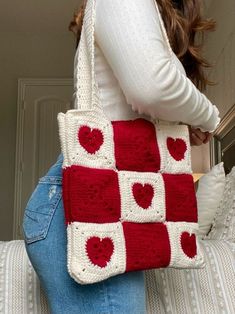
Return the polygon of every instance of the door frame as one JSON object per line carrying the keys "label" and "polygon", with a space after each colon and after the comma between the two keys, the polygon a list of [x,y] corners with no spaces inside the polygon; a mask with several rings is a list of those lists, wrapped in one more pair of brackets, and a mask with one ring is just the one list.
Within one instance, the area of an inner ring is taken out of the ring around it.
{"label": "door frame", "polygon": [[[228,149],[235,145],[235,139],[230,137],[227,137],[231,130],[234,134],[235,124],[235,104],[234,104],[225,115],[222,119],[218,127],[215,131],[213,135],[213,137],[210,143],[210,153],[211,167],[212,167],[219,163],[223,160],[223,154],[225,154]],[[225,163],[225,168],[227,168]]]}
{"label": "door frame", "polygon": [[24,209],[20,208],[21,200],[22,179],[23,161],[23,140],[24,122],[25,100],[25,91],[28,86],[69,86],[73,85],[73,79],[71,78],[18,78],[18,87],[17,110],[17,115],[16,138],[15,165],[14,197],[13,220],[13,239],[17,239],[21,238],[21,234],[22,216]]}

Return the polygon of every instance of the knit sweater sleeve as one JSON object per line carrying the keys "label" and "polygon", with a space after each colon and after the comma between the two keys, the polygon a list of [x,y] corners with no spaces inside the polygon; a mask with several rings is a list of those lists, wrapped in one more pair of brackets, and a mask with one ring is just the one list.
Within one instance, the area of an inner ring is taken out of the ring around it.
{"label": "knit sweater sleeve", "polygon": [[195,86],[186,76],[181,64],[174,54],[170,54],[162,31],[158,14],[153,0],[98,0],[96,4],[95,39],[97,43],[102,50],[114,73],[117,78],[125,96],[128,104],[132,105],[132,109],[141,114],[146,114],[152,117],[170,121],[180,121],[199,128],[204,131],[214,131],[220,121],[218,109],[211,103],[207,97],[198,90]]}

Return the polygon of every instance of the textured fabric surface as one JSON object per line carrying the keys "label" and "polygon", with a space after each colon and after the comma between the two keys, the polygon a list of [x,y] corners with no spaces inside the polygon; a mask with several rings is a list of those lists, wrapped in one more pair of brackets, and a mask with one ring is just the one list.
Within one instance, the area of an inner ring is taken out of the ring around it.
{"label": "textured fabric surface", "polygon": [[235,312],[235,268],[234,251],[235,245],[224,241],[213,240],[200,240],[201,246],[204,253],[206,261],[206,268],[198,270],[180,270],[172,269],[152,270],[146,271],[147,295],[148,302],[147,303],[149,314],[202,314],[206,313],[221,314],[231,314]]}
{"label": "textured fabric surface", "polygon": [[0,242],[0,314],[45,314],[49,313],[47,301],[43,291],[41,290],[39,281],[35,272],[28,258],[25,248],[24,242],[21,240],[16,241]]}
{"label": "textured fabric surface", "polygon": [[[136,117],[131,108],[141,113],[169,121],[181,121],[188,124],[201,127],[211,131],[219,121],[218,112],[205,95],[200,92],[186,76],[182,65],[174,53],[168,49],[167,40],[161,26],[161,18],[156,10],[154,0],[130,0],[126,1],[112,0],[97,1],[96,12],[95,38],[96,42],[95,56],[96,74],[101,94],[101,101],[107,114],[111,120],[128,119]],[[79,68],[77,68],[77,62],[75,58],[75,77],[79,77]]]}
{"label": "textured fabric surface", "polygon": [[197,222],[197,206],[192,176],[189,174],[177,174],[143,173],[123,171],[116,172],[110,169],[97,169],[73,165],[64,169],[64,177],[70,177],[70,183],[64,182],[64,194],[69,193],[69,204],[66,197],[65,204],[66,217],[69,217],[68,223],[75,221],[95,223],[108,223],[121,221],[144,222],[155,222],[174,221]]}
{"label": "textured fabric surface", "polygon": [[[197,219],[197,208],[191,168],[191,157],[188,127],[184,125],[166,126],[154,121],[148,121],[144,119],[118,121],[111,122],[106,116],[100,101],[100,96],[94,70],[94,36],[96,5],[96,0],[87,0],[81,36],[78,49],[78,65],[80,71],[77,83],[78,108],[58,115],[59,128],[62,152],[64,157],[63,168],[63,187],[65,199],[64,205],[68,224],[68,270],[71,276],[79,283],[94,283],[127,271],[166,266],[185,268],[199,267],[203,266],[203,257],[196,247]],[[168,53],[172,53],[160,13],[156,5],[156,10]],[[147,254],[143,255],[144,250],[135,250],[141,240],[144,244],[151,243]],[[109,241],[113,242],[113,248],[108,256],[103,254],[103,246]],[[103,257],[90,247],[90,238],[99,247]],[[150,223],[145,226],[148,232],[137,232],[138,227],[137,223]],[[125,235],[131,234],[130,230],[135,230],[137,235],[134,241]],[[135,261],[132,266],[128,255],[135,251]],[[167,235],[164,242],[160,237],[161,229],[165,230]],[[158,203],[162,205],[159,211]],[[130,210],[130,216],[125,212]],[[163,253],[165,249],[167,258]]]}
{"label": "textured fabric surface", "polygon": [[[233,314],[235,310],[235,244],[230,242],[214,240],[201,240],[200,245],[206,257],[206,268],[198,270],[187,270],[163,269],[146,271],[147,297],[148,314],[202,314],[206,313],[225,314]],[[49,314],[47,301],[41,288],[37,277],[28,259],[23,241],[12,241],[8,242],[0,242],[0,314]]]}
{"label": "textured fabric surface", "polygon": [[[117,163],[120,154],[114,154],[118,145],[126,147],[123,142],[128,144],[128,139],[122,133],[120,141],[118,132],[114,135],[118,143],[112,142],[112,136],[111,123],[107,120],[105,124],[101,124],[100,119],[101,114],[96,115],[94,110],[92,120],[83,110],[78,113],[72,110],[64,114],[59,114],[60,129],[64,159],[63,168],[64,178],[63,187],[65,198],[64,203],[68,226],[68,270],[72,277],[80,283],[92,283],[131,270],[164,267],[168,266],[185,268],[190,267],[199,267],[203,265],[203,260],[200,250],[196,250],[197,214],[197,207],[190,161],[190,149],[187,126],[167,126],[155,125],[149,122],[144,126],[148,129],[154,130],[155,138],[155,146],[149,160],[145,160],[144,167],[152,166],[152,156],[157,155],[156,160],[159,164],[150,172],[128,171],[130,163],[133,170],[132,159],[126,158],[125,163]],[[102,267],[97,268],[98,263],[94,263],[95,259],[100,260],[100,256],[93,251],[88,251],[90,238],[109,239],[114,243],[114,248],[111,254]],[[126,229],[138,230],[137,223],[151,223],[147,226],[148,232],[138,232],[132,241],[126,235],[132,233]],[[87,134],[79,136],[80,132],[86,126],[89,134],[91,129],[95,129],[96,133],[91,135],[87,143]],[[149,251],[137,250],[135,248],[141,242],[150,245]],[[167,235],[164,241],[158,236],[161,232],[160,228],[165,228]],[[135,250],[136,260],[131,266],[129,256]],[[128,121],[118,122],[123,125],[131,123]],[[174,145],[178,141],[182,141],[184,145]],[[141,150],[140,155],[145,154],[146,150]],[[125,225],[125,220],[131,223]],[[142,164],[137,162],[137,167]],[[161,173],[155,170],[161,169]],[[168,258],[163,254],[164,250]],[[133,144],[137,145],[135,139]],[[165,225],[160,227],[159,223]],[[155,238],[153,242],[150,237]],[[117,261],[119,256],[121,262]],[[133,130],[138,129],[138,125]],[[136,136],[138,140],[138,130]],[[169,144],[168,139],[172,139]],[[157,145],[161,149],[156,149]],[[94,148],[95,152],[91,153]],[[168,264],[164,261],[168,260]]]}
{"label": "textured fabric surface", "polygon": [[196,195],[197,197],[198,212],[199,234],[202,237],[207,235],[211,228],[213,220],[216,214],[218,207],[223,195],[225,184],[225,174],[223,165],[223,161],[213,167],[210,171],[200,178],[198,182],[198,187]]}
{"label": "textured fabric surface", "polygon": [[[114,143],[116,144],[114,148],[115,154],[116,166],[118,170],[123,170],[148,172],[160,170],[160,155],[159,148],[156,142],[156,132],[153,124],[150,122],[143,119],[134,119],[136,120],[127,121],[126,120],[124,124],[123,121],[112,121]],[[135,132],[132,130],[135,129]]]}
{"label": "textured fabric surface", "polygon": [[206,238],[211,239],[219,239],[228,240],[235,243],[235,167],[233,167],[230,173],[226,177],[224,192],[221,200],[218,207],[216,214],[212,223],[212,227],[210,232]]}

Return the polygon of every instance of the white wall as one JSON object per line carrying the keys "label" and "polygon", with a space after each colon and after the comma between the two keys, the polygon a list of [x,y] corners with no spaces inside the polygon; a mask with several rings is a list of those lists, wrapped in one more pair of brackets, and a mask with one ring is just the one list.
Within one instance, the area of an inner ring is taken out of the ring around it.
{"label": "white wall", "polygon": [[222,118],[235,102],[235,0],[228,0],[224,1],[218,0],[213,0],[208,11],[208,15],[213,17],[217,22],[217,27],[216,32],[212,33],[208,38],[207,43],[205,48],[208,59],[214,63],[213,67],[210,71],[210,79],[218,84],[208,88],[207,95],[219,108]]}
{"label": "white wall", "polygon": [[[206,93],[208,97],[219,109],[221,118],[225,115],[235,102],[235,0],[228,0],[224,1],[218,0],[208,1],[210,5],[207,11],[207,16],[216,20],[217,24],[216,31],[212,33],[208,33],[204,50],[206,59],[214,65],[209,71],[209,78],[217,85],[208,87]],[[200,147],[194,147],[192,156],[193,168],[194,172],[207,172],[210,168],[209,145],[204,145]]]}
{"label": "white wall", "polygon": [[29,33],[17,33],[17,29],[15,33],[0,33],[1,42],[0,59],[0,64],[1,68],[0,75],[0,143],[1,150],[0,157],[1,172],[0,179],[0,240],[10,240],[12,237],[14,190],[16,130],[17,98],[17,80],[19,77],[42,78],[57,77],[55,78],[67,77],[71,78],[73,74],[74,39],[71,33],[48,34],[44,32],[35,34]]}

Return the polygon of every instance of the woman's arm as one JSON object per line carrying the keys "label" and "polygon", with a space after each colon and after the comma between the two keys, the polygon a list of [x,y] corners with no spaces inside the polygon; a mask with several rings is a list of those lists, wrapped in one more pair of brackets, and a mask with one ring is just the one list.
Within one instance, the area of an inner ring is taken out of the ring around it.
{"label": "woman's arm", "polygon": [[[195,86],[186,76],[183,68],[179,69],[169,52],[161,30],[159,18],[155,7],[154,0],[98,0],[96,4],[96,14],[95,37],[97,42],[113,70],[125,95],[128,103],[132,106],[133,110],[149,115],[153,117],[169,121],[180,121],[210,132],[214,131],[220,120],[218,116],[218,110]],[[178,64],[181,65],[177,59]]]}

